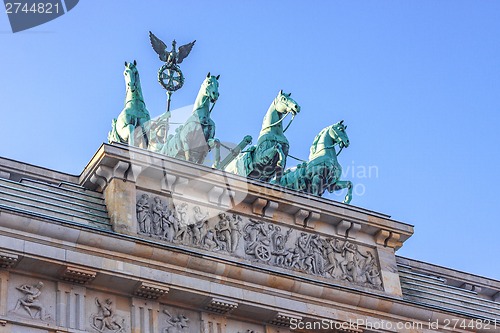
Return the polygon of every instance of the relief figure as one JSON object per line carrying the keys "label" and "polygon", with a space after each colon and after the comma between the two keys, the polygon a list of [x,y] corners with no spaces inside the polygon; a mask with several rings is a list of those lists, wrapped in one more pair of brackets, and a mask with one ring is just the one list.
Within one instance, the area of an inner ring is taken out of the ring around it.
{"label": "relief figure", "polygon": [[151,232],[151,216],[149,202],[149,196],[146,194],[142,194],[141,198],[137,201],[136,207],[137,215],[137,219],[139,226],[140,231],[141,233],[150,234]]}
{"label": "relief figure", "polygon": [[46,314],[46,310],[38,298],[42,293],[41,289],[43,288],[44,284],[40,281],[35,285],[31,285],[25,284],[15,288],[25,295],[19,298],[14,309],[13,308],[12,312],[16,312],[21,306],[29,315],[32,319],[38,318],[42,320],[46,320],[50,318],[50,316]]}
{"label": "relief figure", "polygon": [[125,328],[125,319],[122,318],[116,315],[112,305],[112,302],[109,298],[102,302],[96,297],[95,299],[95,303],[98,309],[98,313],[91,316],[91,327],[97,331],[101,333],[110,332],[115,333],[119,333],[124,332]]}

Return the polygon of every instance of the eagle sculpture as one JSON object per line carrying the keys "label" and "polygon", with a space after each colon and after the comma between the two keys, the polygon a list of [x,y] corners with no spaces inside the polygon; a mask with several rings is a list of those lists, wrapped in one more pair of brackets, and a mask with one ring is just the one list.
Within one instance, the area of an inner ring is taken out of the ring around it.
{"label": "eagle sculpture", "polygon": [[177,41],[173,40],[172,45],[172,50],[168,51],[165,43],[157,37],[149,30],[149,35],[151,44],[156,53],[159,55],[159,59],[164,62],[174,64],[172,65],[180,64],[189,54],[196,41],[196,39],[192,42],[185,45],[179,47],[177,51],[176,46],[176,42]]}

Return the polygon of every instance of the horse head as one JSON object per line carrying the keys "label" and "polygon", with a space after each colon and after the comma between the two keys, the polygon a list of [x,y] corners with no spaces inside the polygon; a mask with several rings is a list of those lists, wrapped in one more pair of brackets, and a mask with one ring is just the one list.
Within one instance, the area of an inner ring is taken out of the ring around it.
{"label": "horse head", "polygon": [[210,102],[215,103],[219,97],[219,93],[218,91],[219,85],[218,80],[220,77],[220,75],[215,76],[211,76],[210,71],[207,75],[206,79],[203,81],[202,86],[205,90],[204,89],[205,96],[207,96],[210,100]]}
{"label": "horse head", "polygon": [[285,114],[290,113],[294,116],[298,113],[300,112],[300,107],[295,100],[294,100],[290,97],[291,93],[287,94],[282,91],[281,89],[274,101],[276,111],[280,113],[284,113]]}
{"label": "horse head", "polygon": [[347,148],[350,144],[348,136],[345,130],[346,130],[347,126],[343,124],[343,120],[329,127],[329,134],[332,138],[335,143],[338,143],[340,148]]}
{"label": "horse head", "polygon": [[132,93],[139,89],[140,85],[139,76],[137,68],[136,69],[137,61],[136,63],[135,59],[133,63],[129,63],[125,61],[125,66],[124,75],[127,86],[127,90],[130,90]]}

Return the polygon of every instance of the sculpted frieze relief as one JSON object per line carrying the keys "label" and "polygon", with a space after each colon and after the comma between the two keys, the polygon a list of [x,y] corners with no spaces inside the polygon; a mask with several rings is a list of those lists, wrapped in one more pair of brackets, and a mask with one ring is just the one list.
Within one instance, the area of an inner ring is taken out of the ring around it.
{"label": "sculpted frieze relief", "polygon": [[93,329],[98,332],[103,333],[122,333],[126,332],[125,327],[125,319],[115,313],[114,303],[108,298],[103,301],[96,297],[95,300],[95,304],[97,308],[95,313],[92,314],[90,318],[90,324]]}
{"label": "sculpted frieze relief", "polygon": [[348,240],[331,237],[326,237],[292,228],[284,228],[275,224],[250,218],[227,212],[215,212],[191,203],[149,195],[145,193],[138,196],[136,207],[139,234],[167,242],[200,248],[274,266],[341,281],[375,289],[382,289],[379,266],[373,249],[353,243]]}
{"label": "sculpted frieze relief", "polygon": [[189,319],[185,314],[171,315],[169,311],[165,309],[164,308],[163,313],[167,315],[166,324],[167,325],[163,330],[164,333],[180,333],[189,332]]}
{"label": "sculpted frieze relief", "polygon": [[47,312],[46,306],[41,302],[40,297],[42,294],[42,289],[45,284],[41,281],[34,285],[24,284],[14,288],[23,294],[21,297],[19,297],[14,308],[9,312],[14,313],[20,313],[17,311],[22,311],[26,313],[33,319],[39,319],[45,321],[51,319],[51,316]]}

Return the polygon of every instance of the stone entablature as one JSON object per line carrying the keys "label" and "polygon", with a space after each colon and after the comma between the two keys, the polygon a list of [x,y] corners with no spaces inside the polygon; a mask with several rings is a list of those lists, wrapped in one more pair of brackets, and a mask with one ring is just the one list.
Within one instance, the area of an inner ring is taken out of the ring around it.
{"label": "stone entablature", "polygon": [[[111,222],[115,231],[129,235],[154,235],[157,241],[175,243],[174,238],[182,237],[180,244],[184,243],[190,231],[190,242],[198,248],[213,251],[218,249],[234,256],[252,261],[259,267],[270,264],[279,271],[304,272],[334,281],[345,281],[349,284],[383,291],[398,296],[402,295],[393,252],[413,233],[413,228],[406,224],[391,220],[388,216],[314,196],[306,195],[203,166],[171,158],[144,150],[117,144],[103,144],[80,177],[81,185],[101,191],[104,195]],[[284,240],[287,230],[292,230],[285,248],[280,250],[287,259],[282,260],[275,250],[261,244],[250,244],[258,249],[248,250],[243,228],[247,227],[249,239],[259,225],[269,229],[276,225],[281,228],[279,236]],[[226,212],[228,219],[225,223],[230,224],[233,214],[242,219],[239,231],[227,233],[229,238],[241,233],[237,240],[241,244],[239,249],[222,249],[223,244],[217,242],[223,232],[215,230],[219,213]],[[201,214],[210,213],[213,219],[206,233],[200,240],[199,228],[187,227],[193,222],[193,207],[203,207]],[[177,218],[185,227],[177,237],[162,226],[174,227],[174,216],[182,216],[185,209],[189,209],[191,222],[182,222],[182,218]],[[319,244],[316,248],[300,249],[298,239],[301,234]],[[147,196],[147,209],[140,208],[142,195]],[[179,202],[174,210],[172,203],[165,205],[167,199]],[[154,197],[163,202],[155,209]],[[145,217],[150,220],[145,226]],[[294,264],[293,268],[285,267]],[[294,256],[298,262],[294,263]]]}

